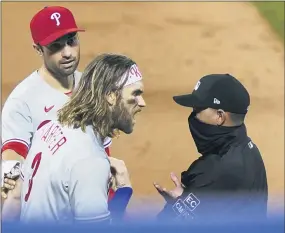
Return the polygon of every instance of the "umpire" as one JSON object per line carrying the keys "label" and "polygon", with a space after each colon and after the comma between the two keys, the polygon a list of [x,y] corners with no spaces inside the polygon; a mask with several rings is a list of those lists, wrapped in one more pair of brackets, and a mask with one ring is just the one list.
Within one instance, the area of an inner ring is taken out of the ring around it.
{"label": "umpire", "polygon": [[237,220],[237,219],[258,220],[266,218],[268,193],[267,180],[265,167],[260,153],[257,147],[254,143],[248,136],[244,120],[250,104],[250,98],[249,94],[243,85],[235,78],[228,74],[212,74],[203,77],[199,80],[191,94],[182,95],[173,97],[174,101],[180,105],[187,107],[191,107],[193,110],[188,119],[189,129],[197,148],[197,150],[201,155],[198,159],[191,164],[187,171],[181,172],[181,182],[175,174],[171,173],[171,178],[176,187],[172,190],[168,191],[155,182],[154,186],[167,202],[164,208],[158,215],[158,219],[196,219],[204,222],[205,219],[214,221]]}

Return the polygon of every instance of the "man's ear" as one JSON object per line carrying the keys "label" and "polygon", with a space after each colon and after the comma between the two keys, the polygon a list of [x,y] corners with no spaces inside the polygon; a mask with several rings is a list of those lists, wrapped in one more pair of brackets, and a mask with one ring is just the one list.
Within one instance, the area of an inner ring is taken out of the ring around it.
{"label": "man's ear", "polygon": [[217,121],[217,125],[220,126],[224,125],[224,124],[226,120],[226,116],[227,118],[226,113],[224,110],[220,109],[218,110],[217,111],[218,117]]}
{"label": "man's ear", "polygon": [[42,56],[43,54],[43,52],[42,47],[34,43],[33,42],[33,47],[36,51],[38,54],[38,55]]}
{"label": "man's ear", "polygon": [[115,105],[117,100],[116,96],[114,92],[110,92],[112,93],[107,94],[107,100],[110,106],[114,106]]}

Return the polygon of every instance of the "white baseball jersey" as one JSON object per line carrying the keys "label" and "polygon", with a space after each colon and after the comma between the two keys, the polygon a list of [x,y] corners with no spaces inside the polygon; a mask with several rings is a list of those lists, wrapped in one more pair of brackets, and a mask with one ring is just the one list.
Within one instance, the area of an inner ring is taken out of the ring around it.
{"label": "white baseball jersey", "polygon": [[103,144],[96,136],[91,127],[87,127],[86,134],[80,129],[73,129],[66,127],[62,127],[57,121],[50,121],[37,131],[34,136],[33,142],[22,168],[25,177],[22,188],[21,207],[21,221],[28,223],[31,222],[52,222],[89,221],[96,221],[109,220],[110,214],[108,210],[108,194],[110,174],[110,165],[107,153],[105,152]]}
{"label": "white baseball jersey", "polygon": [[[33,134],[41,123],[46,120],[56,120],[57,112],[69,99],[68,93],[64,94],[51,87],[50,85],[46,83],[36,70],[19,84],[16,87],[9,96],[2,110],[2,152],[7,149],[12,149],[25,158],[27,154],[32,141]],[[76,71],[74,74],[75,80],[75,87],[77,86],[81,76],[80,72]],[[111,138],[106,138],[104,142],[104,147],[106,148],[110,146],[111,142]],[[4,169],[2,169],[2,178],[3,174]]]}

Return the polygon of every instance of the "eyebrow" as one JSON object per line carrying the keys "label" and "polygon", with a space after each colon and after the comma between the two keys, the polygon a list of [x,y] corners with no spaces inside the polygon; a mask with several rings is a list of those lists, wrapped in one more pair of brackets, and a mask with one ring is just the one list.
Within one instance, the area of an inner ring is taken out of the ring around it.
{"label": "eyebrow", "polygon": [[77,36],[77,34],[75,33],[72,33],[65,35],[59,38],[50,44],[53,45],[51,44],[61,43],[66,41]]}
{"label": "eyebrow", "polygon": [[133,91],[132,94],[135,95],[139,95],[143,94],[143,90],[141,89],[137,89]]}

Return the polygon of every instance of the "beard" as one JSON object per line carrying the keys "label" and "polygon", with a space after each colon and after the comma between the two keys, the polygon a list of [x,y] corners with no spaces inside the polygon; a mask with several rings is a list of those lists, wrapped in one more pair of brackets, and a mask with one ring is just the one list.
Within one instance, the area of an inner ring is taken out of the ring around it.
{"label": "beard", "polygon": [[124,133],[129,134],[133,132],[133,118],[126,107],[122,101],[119,103],[120,104],[115,106],[113,111],[112,118],[113,123],[114,121],[113,128],[113,129],[117,129],[124,132]]}
{"label": "beard", "polygon": [[45,65],[47,69],[52,75],[58,79],[61,79],[73,74],[76,70],[79,64],[80,59],[80,55],[78,55],[77,59],[76,57],[72,58],[74,59],[74,64],[70,67],[66,69],[65,69],[59,64],[57,64],[53,62],[48,61],[47,63],[45,60]]}

